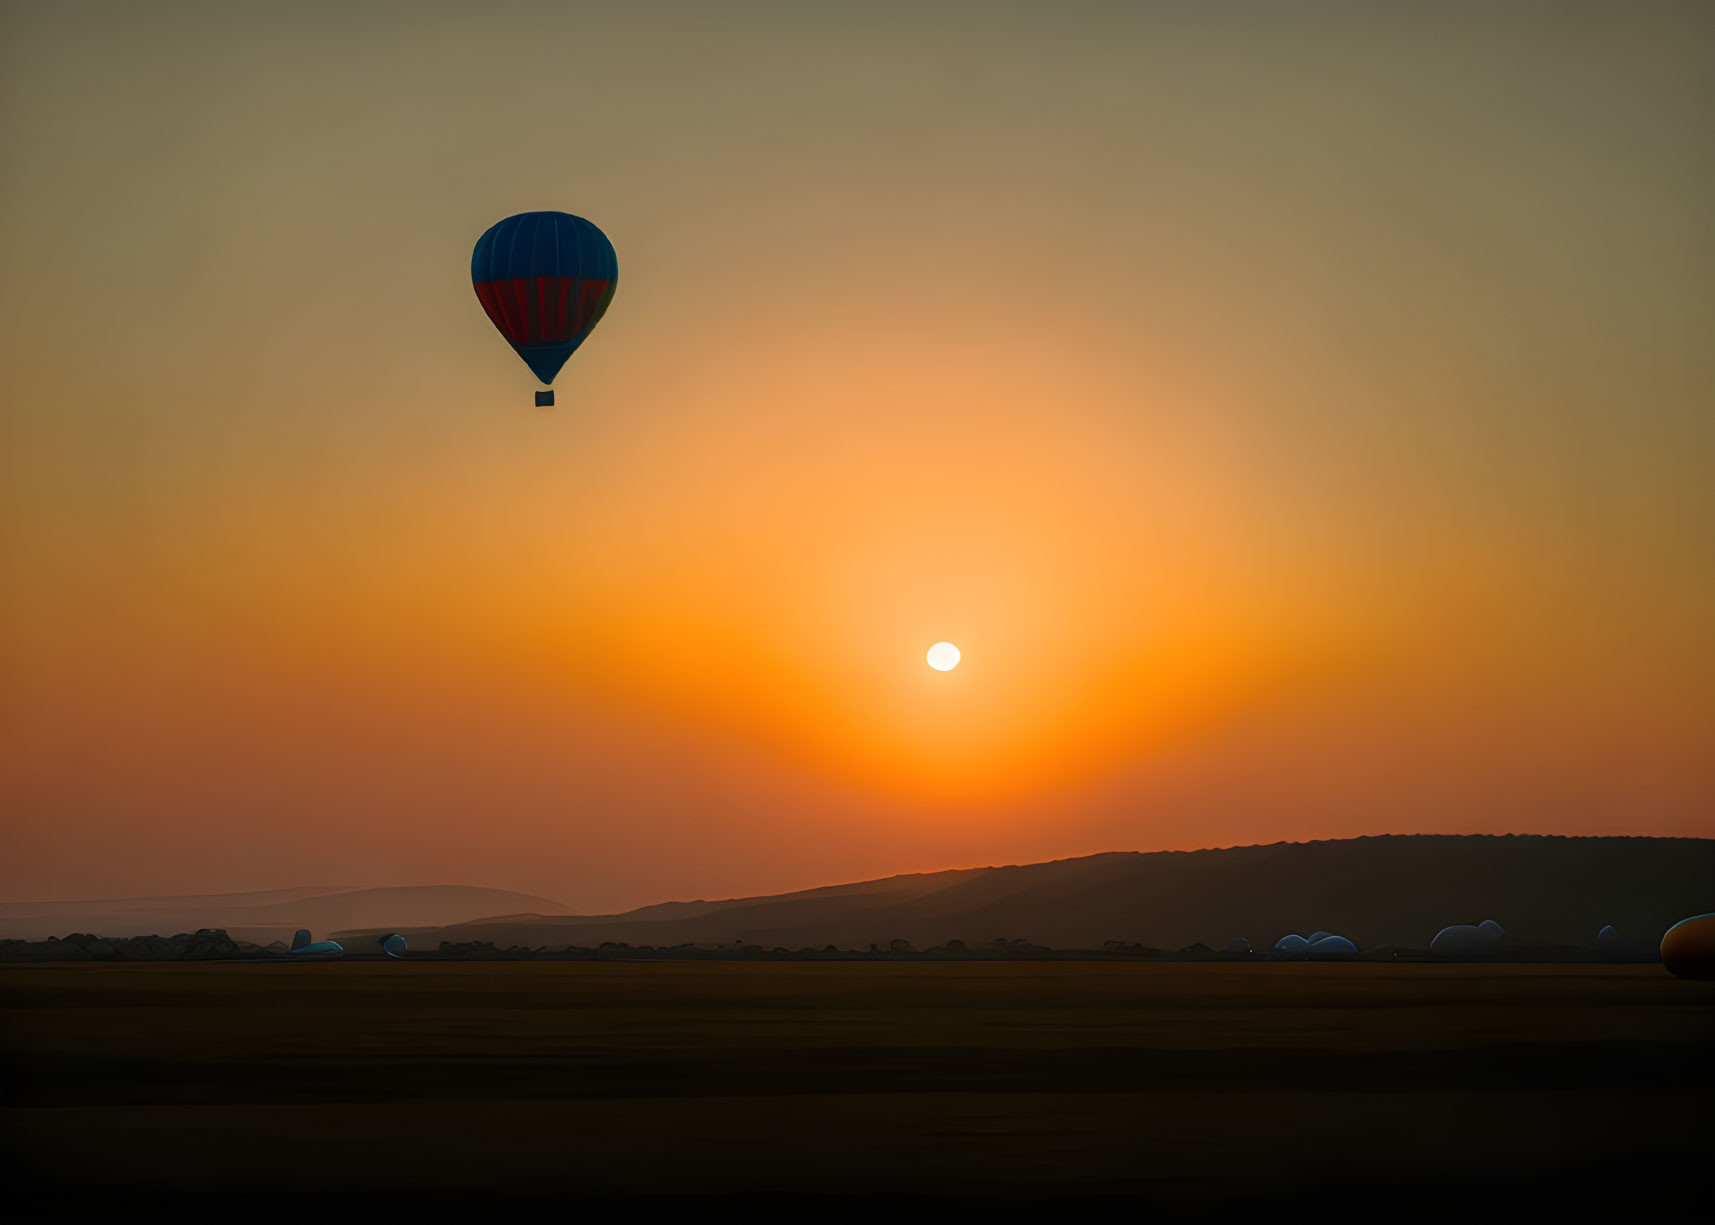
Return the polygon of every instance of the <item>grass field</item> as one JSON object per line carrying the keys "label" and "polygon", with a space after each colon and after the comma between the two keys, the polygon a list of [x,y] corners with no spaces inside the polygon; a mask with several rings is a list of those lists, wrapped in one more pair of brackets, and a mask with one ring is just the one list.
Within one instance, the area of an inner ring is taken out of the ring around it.
{"label": "grass field", "polygon": [[291,1214],[325,1203],[491,1204],[499,1197],[636,1216],[729,1196],[794,1217],[979,1203],[994,1216],[1076,1194],[1092,1219],[1123,1206],[1197,1210],[1308,1202],[1399,1212],[1486,1197],[1586,1205],[1608,1196],[1631,1207],[1694,1190],[1715,1130],[1715,984],[1682,982],[1651,966],[1285,964],[403,963],[10,966],[0,969],[5,1144],[11,1185],[54,1220],[121,1202],[177,1199]]}

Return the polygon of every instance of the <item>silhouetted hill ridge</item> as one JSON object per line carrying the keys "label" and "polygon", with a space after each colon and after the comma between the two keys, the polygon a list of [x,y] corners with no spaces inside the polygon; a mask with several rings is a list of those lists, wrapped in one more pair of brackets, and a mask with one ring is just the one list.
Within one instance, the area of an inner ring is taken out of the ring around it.
{"label": "silhouetted hill ridge", "polygon": [[616,915],[542,917],[523,921],[487,919],[407,933],[417,947],[444,939],[553,947],[619,942],[647,945],[754,943],[764,946],[863,948],[901,937],[920,947],[958,939],[973,944],[1018,937],[1059,948],[1092,948],[1112,939],[1166,949],[1200,942],[1216,948],[1238,935],[1263,948],[1288,931],[1336,930],[1364,947],[1424,947],[1442,926],[1494,918],[1520,943],[1588,945],[1609,922],[1636,939],[1655,939],[1678,918],[1715,908],[1715,839],[1621,836],[1487,835],[1378,835],[1359,838],[1159,852],[1110,852],[1038,863],[904,875],[779,895],[658,905]]}

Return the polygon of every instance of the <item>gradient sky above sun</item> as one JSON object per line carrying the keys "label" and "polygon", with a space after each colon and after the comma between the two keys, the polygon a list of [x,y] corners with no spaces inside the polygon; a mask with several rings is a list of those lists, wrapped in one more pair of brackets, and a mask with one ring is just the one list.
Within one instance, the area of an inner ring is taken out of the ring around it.
{"label": "gradient sky above sun", "polygon": [[[1507,6],[1244,5],[160,5],[0,7],[0,896],[21,898],[453,881],[522,888],[593,909],[1073,854],[1416,831],[1715,834],[1715,350],[1707,335],[1715,296],[1715,12],[1699,4]],[[507,213],[546,207],[586,214],[614,239],[622,274],[608,318],[556,382],[557,410],[531,408],[532,377],[489,327],[467,281],[470,243]],[[925,666],[936,640],[964,652],[952,672]]]}

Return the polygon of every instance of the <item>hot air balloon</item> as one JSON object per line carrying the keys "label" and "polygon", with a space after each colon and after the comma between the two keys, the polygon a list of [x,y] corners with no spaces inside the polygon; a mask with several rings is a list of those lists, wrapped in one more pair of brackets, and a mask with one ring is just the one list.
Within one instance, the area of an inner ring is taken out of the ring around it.
{"label": "hot air balloon", "polygon": [[1442,956],[1454,958],[1472,958],[1493,955],[1499,951],[1499,943],[1505,934],[1501,926],[1493,920],[1484,920],[1480,925],[1454,925],[1441,929],[1431,941],[1430,951]]}
{"label": "hot air balloon", "polygon": [[[472,280],[478,298],[492,322],[541,382],[550,385],[563,365],[600,321],[614,294],[617,278],[617,258],[612,244],[600,229],[586,219],[565,213],[547,211],[518,214],[496,223],[478,239],[472,257]],[[551,389],[535,393],[537,406],[552,406],[555,395]]]}
{"label": "hot air balloon", "polygon": [[312,943],[311,933],[306,929],[300,929],[295,934],[287,955],[297,960],[325,960],[338,958],[343,955],[343,947],[336,942],[329,940]]}
{"label": "hot air balloon", "polygon": [[1324,934],[1321,939],[1313,941],[1306,952],[1309,957],[1320,959],[1335,959],[1355,957],[1359,951],[1350,940],[1334,934]]}
{"label": "hot air balloon", "polygon": [[1708,979],[1715,978],[1715,912],[1683,919],[1669,929],[1662,939],[1660,949],[1663,962],[1672,973],[1681,977]]}

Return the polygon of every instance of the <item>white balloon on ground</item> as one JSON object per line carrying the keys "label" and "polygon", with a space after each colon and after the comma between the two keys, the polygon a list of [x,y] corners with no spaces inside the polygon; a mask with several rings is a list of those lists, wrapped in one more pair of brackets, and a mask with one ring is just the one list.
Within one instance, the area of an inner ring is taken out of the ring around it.
{"label": "white balloon on ground", "polygon": [[308,944],[288,950],[287,957],[297,960],[329,960],[343,957],[343,947],[335,941],[328,940]]}
{"label": "white balloon on ground", "polygon": [[1314,958],[1344,958],[1356,956],[1358,950],[1353,942],[1341,936],[1328,934],[1310,944],[1307,955]]}
{"label": "white balloon on ground", "polygon": [[1274,948],[1276,952],[1297,956],[1303,955],[1309,947],[1309,942],[1303,937],[1294,933],[1283,936],[1275,943]]}
{"label": "white balloon on ground", "polygon": [[1505,933],[1499,924],[1490,919],[1478,925],[1455,925],[1443,928],[1431,941],[1430,950],[1442,956],[1455,957],[1481,956],[1494,950]]}

